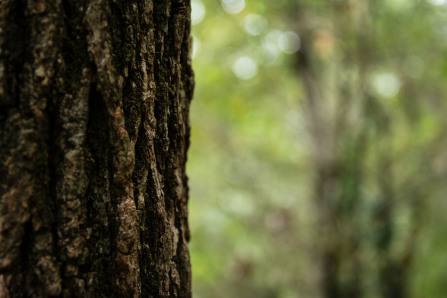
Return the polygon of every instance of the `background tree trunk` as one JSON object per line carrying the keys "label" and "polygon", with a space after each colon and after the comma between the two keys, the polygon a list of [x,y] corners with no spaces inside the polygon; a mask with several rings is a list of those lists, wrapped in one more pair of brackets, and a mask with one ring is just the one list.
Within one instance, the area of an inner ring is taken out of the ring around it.
{"label": "background tree trunk", "polygon": [[190,265],[188,247],[187,205],[188,193],[185,165],[189,138],[188,112],[193,90],[193,75],[190,64],[190,0],[54,0],[2,0],[0,4],[0,251],[0,297],[49,296],[84,297],[190,297]]}

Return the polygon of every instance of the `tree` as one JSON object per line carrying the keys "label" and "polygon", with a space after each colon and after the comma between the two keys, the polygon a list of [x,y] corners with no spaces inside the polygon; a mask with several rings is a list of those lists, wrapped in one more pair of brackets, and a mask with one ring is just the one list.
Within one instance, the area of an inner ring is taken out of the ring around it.
{"label": "tree", "polygon": [[[405,163],[431,164],[427,156],[419,153],[408,153],[402,150],[398,136],[402,134],[396,127],[404,123],[416,131],[419,119],[401,108],[411,102],[416,106],[424,107],[424,100],[409,92],[410,85],[401,84],[409,77],[395,65],[400,63],[401,56],[415,55],[412,44],[405,41],[406,55],[398,53],[404,42],[396,40],[389,46],[382,45],[387,39],[379,34],[396,26],[386,22],[392,19],[400,19],[402,23],[413,23],[403,18],[408,13],[388,8],[381,2],[358,1],[354,2],[342,1],[316,9],[308,6],[296,6],[302,15],[295,24],[302,35],[303,45],[297,55],[296,67],[305,91],[306,105],[312,138],[315,198],[320,238],[319,243],[322,294],[327,298],[376,296],[385,297],[407,297],[410,292],[410,272],[415,256],[424,206],[421,183],[415,181],[416,173],[402,179],[401,165]],[[393,85],[395,90],[387,94],[378,89],[377,82],[380,75]],[[393,98],[400,101],[402,106],[386,105]],[[393,53],[395,61],[389,60],[387,51]],[[390,72],[381,74],[380,69],[385,69]],[[319,18],[319,23],[309,21]],[[389,16],[382,13],[388,9]],[[405,224],[399,223],[405,217]]]}
{"label": "tree", "polygon": [[190,4],[188,0],[150,0],[142,1],[98,0],[26,1],[6,0],[0,2],[0,191],[0,297],[38,297],[59,296],[76,297],[190,297],[190,263],[187,242],[189,238],[187,219],[188,186],[185,171],[186,154],[189,143],[189,125],[188,112],[194,84],[190,61]]}

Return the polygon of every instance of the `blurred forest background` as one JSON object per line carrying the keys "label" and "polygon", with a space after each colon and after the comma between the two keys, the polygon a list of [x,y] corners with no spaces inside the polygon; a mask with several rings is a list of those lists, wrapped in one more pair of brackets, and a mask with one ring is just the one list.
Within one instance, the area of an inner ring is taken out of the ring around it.
{"label": "blurred forest background", "polygon": [[243,297],[325,297],[394,297],[437,298],[447,296],[447,0],[192,0],[192,14],[194,53],[193,61],[196,77],[195,98],[192,105],[192,137],[187,170],[190,180],[190,215],[193,291],[196,298]]}

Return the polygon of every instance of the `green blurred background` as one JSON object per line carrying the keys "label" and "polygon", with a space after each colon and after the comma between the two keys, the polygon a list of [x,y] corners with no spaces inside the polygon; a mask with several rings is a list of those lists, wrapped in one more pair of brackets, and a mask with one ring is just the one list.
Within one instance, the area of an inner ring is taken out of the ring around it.
{"label": "green blurred background", "polygon": [[323,297],[327,298],[350,297],[447,297],[447,34],[447,0],[192,0],[193,45],[193,65],[196,76],[196,88],[191,114],[192,137],[187,168],[190,186],[190,204],[191,251],[194,296],[198,298],[241,297]]}

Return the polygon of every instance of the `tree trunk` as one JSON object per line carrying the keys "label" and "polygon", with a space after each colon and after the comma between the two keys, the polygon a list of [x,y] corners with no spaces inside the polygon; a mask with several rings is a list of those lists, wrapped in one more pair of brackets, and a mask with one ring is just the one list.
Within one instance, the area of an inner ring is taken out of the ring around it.
{"label": "tree trunk", "polygon": [[0,297],[191,297],[187,215],[188,188],[185,166],[189,137],[188,111],[193,91],[193,75],[190,64],[190,0],[2,0],[0,7]]}

